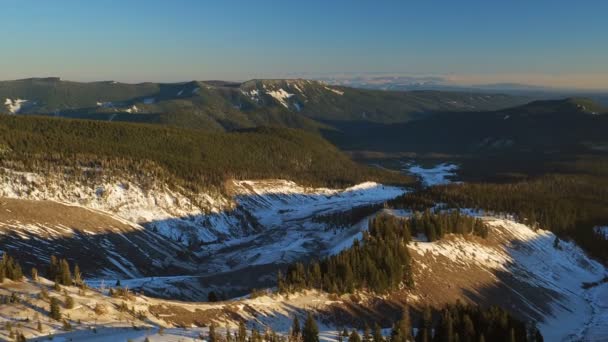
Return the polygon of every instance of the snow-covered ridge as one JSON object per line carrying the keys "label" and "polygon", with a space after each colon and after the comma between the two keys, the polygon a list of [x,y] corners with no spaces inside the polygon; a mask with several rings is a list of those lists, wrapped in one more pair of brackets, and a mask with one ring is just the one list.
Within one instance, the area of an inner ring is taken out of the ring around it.
{"label": "snow-covered ridge", "polygon": [[167,237],[187,243],[194,238],[207,243],[221,239],[242,237],[252,232],[256,223],[251,221],[250,215],[265,220],[270,218],[284,219],[276,215],[270,215],[272,211],[289,210],[291,214],[290,218],[298,213],[305,216],[322,207],[327,210],[337,203],[346,208],[352,205],[383,201],[398,196],[404,190],[396,187],[386,187],[376,183],[365,183],[346,189],[307,188],[290,181],[280,180],[238,181],[233,182],[232,195],[228,196],[213,192],[191,193],[156,183],[145,187],[128,179],[102,179],[91,184],[85,184],[68,180],[61,177],[20,172],[4,169],[0,176],[0,197],[34,200],[48,200],[75,205],[102,211],[136,224],[144,225]]}
{"label": "snow-covered ridge", "polygon": [[336,94],[342,96],[340,95],[344,95],[344,92],[342,91],[340,91],[336,89],[331,88],[327,86],[323,87],[327,90],[332,92]]}
{"label": "snow-covered ridge", "polygon": [[[518,307],[517,312],[525,315],[526,312],[542,317],[539,327],[547,341],[575,340],[601,340],[607,338],[606,329],[602,330],[600,322],[608,320],[608,306],[602,306],[592,299],[598,296],[608,296],[608,286],[600,286],[586,290],[581,287],[584,282],[596,282],[608,274],[608,269],[587,256],[582,249],[572,242],[563,240],[554,248],[555,235],[548,231],[539,229],[535,230],[525,225],[506,219],[491,217],[481,217],[490,228],[490,237],[484,241],[453,235],[448,238],[434,242],[413,242],[409,246],[420,269],[430,273],[434,270],[433,262],[439,262],[452,269],[472,270],[473,274],[479,276],[485,269],[493,280],[509,290],[500,296],[521,302],[526,308]],[[535,289],[525,294],[526,287]],[[527,284],[525,288],[521,284]]]}
{"label": "snow-covered ridge", "polygon": [[235,208],[232,200],[216,193],[205,193],[193,194],[168,187],[162,184],[154,184],[149,187],[144,187],[129,180],[103,179],[92,184],[84,184],[59,177],[4,170],[1,176],[0,197],[36,200],[48,200],[71,204],[106,212],[131,222],[145,225],[156,230],[163,235],[176,239],[185,234],[192,235],[203,241],[212,241],[225,234],[240,234],[242,224],[225,213]]}

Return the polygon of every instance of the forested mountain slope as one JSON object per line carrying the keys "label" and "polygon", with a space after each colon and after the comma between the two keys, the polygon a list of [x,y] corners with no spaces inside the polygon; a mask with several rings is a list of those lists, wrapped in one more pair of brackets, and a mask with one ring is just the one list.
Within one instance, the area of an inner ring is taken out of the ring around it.
{"label": "forested mountain slope", "polygon": [[36,117],[0,116],[0,152],[2,156],[2,166],[21,171],[53,171],[72,176],[78,179],[93,178],[100,174],[115,175],[128,174],[136,175],[146,181],[153,177],[157,180],[194,189],[214,189],[222,191],[224,181],[231,179],[281,178],[308,184],[336,186],[352,185],[358,182],[371,180],[391,182],[406,182],[408,177],[395,173],[356,164],[335,147],[316,135],[288,128],[259,128],[228,133],[206,133],[199,131],[156,126]]}
{"label": "forested mountain slope", "polygon": [[329,122],[338,130],[326,130],[324,135],[344,149],[392,152],[438,153],[488,153],[492,154],[510,152],[573,152],[606,150],[607,137],[604,132],[608,129],[608,110],[590,100],[569,98],[561,100],[537,101],[522,106],[495,111],[483,112],[461,112],[439,113],[420,120],[389,125],[351,122],[347,123]]}

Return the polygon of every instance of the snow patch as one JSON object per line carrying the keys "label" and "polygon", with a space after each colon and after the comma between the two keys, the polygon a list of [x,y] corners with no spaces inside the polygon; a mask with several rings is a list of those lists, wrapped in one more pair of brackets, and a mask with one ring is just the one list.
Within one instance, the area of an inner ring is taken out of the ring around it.
{"label": "snow patch", "polygon": [[97,107],[108,108],[114,108],[114,104],[111,102],[107,102],[100,101],[96,102],[96,104]]}
{"label": "snow patch", "polygon": [[452,177],[456,175],[455,171],[458,169],[458,166],[453,164],[442,163],[430,168],[425,168],[418,165],[406,164],[406,170],[411,173],[421,178],[423,185],[428,186],[447,184],[451,183],[451,180],[447,177]]}
{"label": "snow patch", "polygon": [[324,87],[325,89],[334,93],[338,95],[344,95],[344,92],[342,91],[325,86]]}
{"label": "snow patch", "polygon": [[271,91],[267,91],[266,93],[275,99],[281,104],[285,107],[288,108],[288,104],[286,100],[290,98],[296,94],[287,93],[284,89],[280,88],[281,89]]}
{"label": "snow patch", "polygon": [[128,113],[137,113],[139,112],[139,108],[135,105],[130,106],[132,107],[126,109],[125,112]]}
{"label": "snow patch", "polygon": [[5,103],[6,106],[9,111],[10,114],[18,114],[21,110],[23,106],[29,102],[29,100],[21,99],[15,99],[13,100],[9,98],[6,98]]}

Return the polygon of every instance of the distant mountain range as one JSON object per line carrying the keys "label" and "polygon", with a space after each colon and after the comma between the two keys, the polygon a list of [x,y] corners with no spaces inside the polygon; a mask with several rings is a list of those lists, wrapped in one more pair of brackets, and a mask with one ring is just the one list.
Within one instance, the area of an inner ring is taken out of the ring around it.
{"label": "distant mountain range", "polygon": [[[605,149],[606,108],[592,99],[574,98],[545,100],[545,96],[506,95],[485,92],[424,90],[404,91],[364,89],[331,85],[325,82],[299,79],[279,80],[253,80],[241,83],[221,81],[197,81],[178,83],[153,83],[127,84],[110,81],[86,83],[63,81],[58,78],[33,78],[21,80],[0,82],[0,111],[15,115],[38,115],[109,121],[121,121],[156,124],[210,131],[226,131],[263,126],[298,128],[319,133],[343,149],[400,152],[483,152],[560,149]],[[435,80],[429,79],[427,84],[434,84]]]}
{"label": "distant mountain range", "polygon": [[292,80],[253,80],[242,83],[215,81],[175,83],[168,84],[156,83],[127,84],[110,81],[86,83],[63,81],[58,78],[34,78],[21,80],[0,82],[0,112],[23,115],[44,115],[112,121],[125,121],[168,124],[174,126],[212,130],[227,130],[265,125],[275,125],[315,130],[326,126],[320,121],[359,121],[385,123],[403,122],[423,117],[432,112],[446,111],[495,110],[523,104],[531,100],[525,97],[496,94],[477,94],[469,92],[447,92],[429,91],[399,92],[359,89],[346,87],[332,86],[322,82],[298,79]]}

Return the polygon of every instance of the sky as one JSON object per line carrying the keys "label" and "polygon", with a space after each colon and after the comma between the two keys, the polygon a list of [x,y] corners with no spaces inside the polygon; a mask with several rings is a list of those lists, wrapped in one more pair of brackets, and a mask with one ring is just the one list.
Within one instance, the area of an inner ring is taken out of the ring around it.
{"label": "sky", "polygon": [[414,0],[312,0],[302,1],[242,0],[0,0],[3,15],[0,19],[0,79],[54,76],[77,81],[112,80],[127,82],[155,81],[160,82],[219,79],[228,80],[244,80],[253,78],[320,77],[335,74],[356,75],[370,73],[405,75],[441,76],[454,83],[469,84],[506,82],[608,90],[608,1],[602,0]]}

